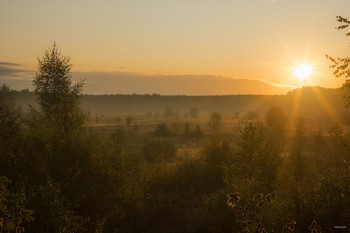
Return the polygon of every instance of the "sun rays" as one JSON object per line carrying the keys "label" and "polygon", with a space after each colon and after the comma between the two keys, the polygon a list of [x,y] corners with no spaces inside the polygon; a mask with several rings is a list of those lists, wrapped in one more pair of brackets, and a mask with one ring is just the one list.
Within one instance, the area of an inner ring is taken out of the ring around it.
{"label": "sun rays", "polygon": [[[341,120],[339,116],[335,110],[325,96],[321,92],[319,87],[307,87],[311,90],[310,94],[314,96],[318,101],[321,106],[324,110],[326,114],[333,123],[337,123],[341,122]],[[300,119],[300,114],[299,114],[301,106],[302,101],[305,101],[305,98],[308,98],[308,96],[303,96],[304,92],[303,89],[297,89],[296,91],[295,89],[295,94],[292,107],[291,116],[291,120],[296,121],[299,117]],[[312,107],[314,106],[310,106],[310,108]]]}

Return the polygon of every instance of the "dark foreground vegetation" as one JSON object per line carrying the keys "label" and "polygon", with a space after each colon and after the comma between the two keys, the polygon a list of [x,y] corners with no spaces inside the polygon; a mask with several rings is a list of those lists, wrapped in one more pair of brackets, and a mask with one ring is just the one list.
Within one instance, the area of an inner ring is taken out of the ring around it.
{"label": "dark foreground vegetation", "polygon": [[[332,232],[338,231],[335,226],[350,227],[350,136],[347,124],[349,119],[347,111],[339,108],[341,101],[334,102],[340,91],[316,88],[307,88],[279,97],[244,97],[248,99],[255,99],[257,108],[243,108],[246,102],[239,97],[187,97],[198,100],[198,106],[192,102],[185,112],[178,111],[176,105],[164,107],[162,112],[150,112],[146,114],[131,111],[120,114],[107,112],[84,113],[79,99],[83,83],[72,84],[69,59],[64,58],[54,44],[52,49],[47,50],[39,61],[39,69],[34,78],[36,105],[19,107],[15,98],[33,95],[27,92],[13,92],[6,84],[0,87],[0,232],[150,232],[174,232]],[[230,102],[234,111],[220,112],[220,100],[241,100],[238,105],[235,101]],[[205,105],[201,98],[217,100],[218,105],[209,112],[204,111]],[[173,97],[149,96],[145,98],[165,99]],[[144,99],[139,96],[129,96],[130,99]],[[95,98],[117,98],[112,96]]]}
{"label": "dark foreground vegetation", "polygon": [[64,108],[37,109],[21,110],[16,107],[14,92],[3,84],[1,91],[0,172],[0,229],[4,232],[59,232],[245,232],[257,230],[271,232],[308,232],[311,225],[315,228],[321,227],[324,232],[332,232],[335,226],[350,226],[350,136],[347,125],[341,122],[320,120],[317,114],[312,118],[303,118],[286,113],[283,106],[269,105],[264,113],[247,110],[239,113],[204,112],[194,107],[183,114],[167,108],[157,114],[83,114],[77,102],[72,109]]}

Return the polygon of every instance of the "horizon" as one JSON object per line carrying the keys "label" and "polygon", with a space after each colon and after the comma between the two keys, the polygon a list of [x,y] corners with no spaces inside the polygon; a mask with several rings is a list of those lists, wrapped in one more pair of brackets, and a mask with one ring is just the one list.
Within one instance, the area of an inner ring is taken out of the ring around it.
{"label": "horizon", "polygon": [[[334,88],[318,86],[304,86],[300,87],[296,87],[295,89],[290,89],[288,92],[280,94],[246,94],[242,93],[238,94],[201,94],[197,95],[189,94],[164,94],[152,92],[136,93],[86,93],[82,92],[80,96],[155,96],[176,97],[218,97],[223,96],[221,97],[230,96],[286,96],[290,94],[292,94],[299,91],[313,91],[317,90],[324,91],[324,90],[337,91],[337,90],[342,91],[342,87]],[[9,86],[11,90],[12,91],[16,93],[29,93],[35,95],[33,88],[31,89],[27,88],[23,89],[15,89],[10,87],[12,86]],[[3,83],[7,86],[9,84]]]}
{"label": "horizon", "polygon": [[[45,49],[50,48],[55,42],[63,55],[71,58],[73,81],[85,80],[83,94],[132,94],[155,93],[163,95],[223,95],[246,94],[284,94],[293,89],[305,86],[319,86],[327,88],[338,88],[344,83],[344,79],[333,77],[330,61],[325,58],[326,54],[337,57],[345,57],[348,53],[348,39],[343,32],[334,29],[337,25],[336,16],[348,17],[346,10],[350,5],[349,1],[341,0],[336,4],[330,0],[291,1],[285,0],[223,1],[214,3],[208,0],[174,1],[147,0],[119,1],[98,3],[91,1],[79,1],[73,2],[63,1],[51,4],[41,0],[23,1],[21,5],[8,0],[4,2],[0,11],[2,19],[2,30],[0,62],[0,83],[5,83],[15,90],[32,89],[32,82],[37,66],[37,58],[41,57]],[[306,79],[296,77],[295,72],[299,66],[312,67]]]}

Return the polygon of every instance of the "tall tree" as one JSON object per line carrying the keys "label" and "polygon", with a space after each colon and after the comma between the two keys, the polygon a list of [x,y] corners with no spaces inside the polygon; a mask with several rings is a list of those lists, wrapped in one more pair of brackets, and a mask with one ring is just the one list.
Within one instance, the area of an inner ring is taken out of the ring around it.
{"label": "tall tree", "polygon": [[54,43],[52,47],[44,51],[42,58],[38,58],[38,70],[35,75],[33,80],[35,94],[37,95],[39,104],[46,122],[61,129],[66,133],[82,126],[84,122],[84,118],[79,103],[79,99],[81,95],[83,84],[83,82],[72,83],[72,79],[70,58],[63,56],[61,52]]}

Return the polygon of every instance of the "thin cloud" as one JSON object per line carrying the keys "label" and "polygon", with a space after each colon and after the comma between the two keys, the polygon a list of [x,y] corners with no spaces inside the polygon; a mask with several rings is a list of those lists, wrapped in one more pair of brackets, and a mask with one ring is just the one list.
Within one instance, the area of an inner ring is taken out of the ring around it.
{"label": "thin cloud", "polygon": [[0,65],[11,66],[20,66],[20,64],[7,62],[0,62]]}
{"label": "thin cloud", "polygon": [[25,78],[28,77],[29,74],[33,72],[33,71],[25,69],[21,64],[16,63],[4,62],[0,62],[0,77],[11,78],[16,78],[21,77]]}

